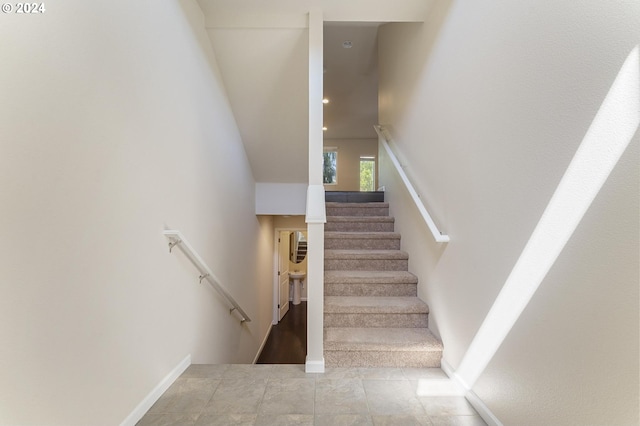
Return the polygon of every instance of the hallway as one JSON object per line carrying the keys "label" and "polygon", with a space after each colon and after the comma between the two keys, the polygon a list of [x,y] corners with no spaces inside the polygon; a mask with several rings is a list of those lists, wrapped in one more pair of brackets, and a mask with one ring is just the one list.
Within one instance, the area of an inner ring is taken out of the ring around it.
{"label": "hallway", "polygon": [[302,365],[257,365],[191,365],[139,422],[138,426],[161,425],[407,425],[440,425],[479,426],[485,424],[464,397],[436,396],[419,396],[429,383],[445,381],[447,376],[438,368],[328,368],[325,373],[305,373]]}
{"label": "hallway", "polygon": [[307,338],[306,320],[307,316],[307,302],[302,302],[298,305],[290,304],[289,310],[277,325],[273,325],[266,343],[260,354],[256,364],[304,364],[306,356]]}

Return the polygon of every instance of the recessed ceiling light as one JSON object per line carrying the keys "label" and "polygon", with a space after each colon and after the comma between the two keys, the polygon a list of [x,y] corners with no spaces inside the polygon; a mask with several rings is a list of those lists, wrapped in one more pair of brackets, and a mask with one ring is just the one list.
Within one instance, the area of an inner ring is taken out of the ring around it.
{"label": "recessed ceiling light", "polygon": [[325,98],[322,100],[323,105],[324,104],[328,104],[329,103],[329,99]]}
{"label": "recessed ceiling light", "polygon": [[353,47],[351,46],[353,46],[351,41],[344,41],[342,45],[342,46],[344,46],[342,47],[348,49]]}
{"label": "recessed ceiling light", "polygon": [[322,130],[325,131],[327,131],[327,127],[325,126],[323,126]]}

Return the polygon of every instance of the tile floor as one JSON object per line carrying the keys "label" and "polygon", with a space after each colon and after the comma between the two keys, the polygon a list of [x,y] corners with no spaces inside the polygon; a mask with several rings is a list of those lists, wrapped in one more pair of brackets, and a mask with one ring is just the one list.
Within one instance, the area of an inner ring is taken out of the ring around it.
{"label": "tile floor", "polygon": [[154,425],[302,425],[435,425],[477,426],[486,425],[463,397],[439,396],[418,396],[418,387],[429,379],[443,379],[447,377],[440,369],[360,368],[328,368],[324,374],[304,373],[304,365],[286,365],[265,364],[261,365],[191,365],[153,406],[137,425],[143,426]]}

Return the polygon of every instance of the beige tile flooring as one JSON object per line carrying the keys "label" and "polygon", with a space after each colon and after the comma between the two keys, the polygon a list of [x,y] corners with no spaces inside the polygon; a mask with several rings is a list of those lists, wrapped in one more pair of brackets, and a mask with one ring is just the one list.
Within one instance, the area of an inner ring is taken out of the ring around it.
{"label": "beige tile flooring", "polygon": [[154,425],[328,425],[435,425],[477,426],[486,425],[463,397],[439,396],[419,396],[419,385],[430,379],[443,379],[447,376],[438,368],[415,369],[387,368],[329,368],[322,374],[304,373],[304,365],[286,365],[262,364],[258,365],[191,365],[153,406],[137,425],[143,426]]}

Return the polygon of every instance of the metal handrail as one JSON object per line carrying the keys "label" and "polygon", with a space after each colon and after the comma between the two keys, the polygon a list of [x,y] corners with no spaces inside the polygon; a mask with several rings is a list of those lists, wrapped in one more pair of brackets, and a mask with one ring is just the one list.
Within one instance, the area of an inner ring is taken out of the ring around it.
{"label": "metal handrail", "polygon": [[408,178],[394,153],[393,152],[388,142],[390,139],[384,134],[385,130],[381,125],[374,125],[374,128],[378,135],[380,143],[381,143],[405,186],[431,232],[436,242],[450,242],[450,237],[440,231],[431,217],[415,189]]}
{"label": "metal handrail", "polygon": [[236,310],[241,317],[241,322],[250,322],[251,320],[245,312],[233,298],[220,283],[219,280],[203,260],[186,240],[180,232],[176,230],[165,230],[163,233],[169,241],[169,251],[171,252],[173,248],[177,246],[185,254],[200,273],[199,278],[201,283],[205,278],[212,287],[220,293],[232,306],[230,313]]}

